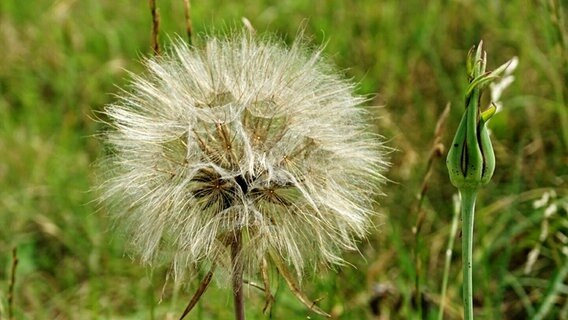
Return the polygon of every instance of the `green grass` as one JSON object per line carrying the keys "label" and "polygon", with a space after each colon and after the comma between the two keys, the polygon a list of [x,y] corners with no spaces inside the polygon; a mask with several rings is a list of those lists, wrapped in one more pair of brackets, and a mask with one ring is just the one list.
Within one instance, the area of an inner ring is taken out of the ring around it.
{"label": "green grass", "polygon": [[[302,284],[311,298],[324,298],[319,305],[340,319],[373,319],[370,304],[376,284],[387,284],[393,288],[378,301],[384,319],[417,319],[419,308],[413,301],[416,275],[422,292],[424,319],[435,319],[440,303],[444,258],[453,212],[451,197],[456,192],[448,178],[443,160],[436,157],[422,208],[425,214],[417,249],[412,231],[417,219],[416,206],[438,117],[448,101],[453,107],[441,141],[448,146],[462,111],[465,86],[465,57],[469,48],[483,38],[489,57],[489,68],[494,68],[515,55],[520,59],[515,82],[503,95],[504,110],[490,122],[498,165],[493,181],[479,193],[474,244],[475,313],[482,319],[566,319],[568,315],[568,282],[566,278],[568,239],[568,10],[562,1],[419,1],[262,1],[232,2],[218,1],[192,2],[192,22],[197,33],[239,24],[243,15],[260,31],[276,32],[290,42],[302,26],[314,44],[327,43],[325,52],[347,76],[360,82],[360,94],[374,94],[374,104],[385,106],[375,111],[377,129],[397,151],[392,154],[391,183],[385,187],[376,232],[360,244],[360,253],[346,253],[345,258],[354,265],[318,274]],[[33,1],[5,0],[0,2],[0,242],[0,318],[6,318],[12,247],[17,247],[19,262],[15,286],[14,313],[16,319],[170,319],[178,317],[198,283],[175,289],[170,280],[164,288],[163,302],[158,304],[167,271],[166,265],[151,273],[126,254],[124,237],[114,231],[107,213],[94,202],[95,194],[89,191],[96,177],[92,163],[105,152],[96,135],[102,128],[92,119],[127,80],[126,70],[141,71],[140,58],[149,53],[150,17],[146,1],[110,1],[88,0]],[[227,287],[213,285],[190,316],[194,319],[229,319],[232,313],[231,295]],[[272,274],[276,296],[273,319],[314,317],[288,291],[283,281]],[[461,308],[460,248],[456,245],[450,270],[446,319],[460,319]],[[182,1],[158,1],[162,16],[162,42],[167,44],[168,36],[184,32]],[[247,297],[249,319],[261,319],[262,294],[250,288]],[[530,268],[526,268],[529,252],[539,252]],[[546,194],[551,196],[540,206],[533,205]],[[413,259],[416,253],[421,265],[418,273]],[[214,281],[223,284],[226,279],[221,274]]]}

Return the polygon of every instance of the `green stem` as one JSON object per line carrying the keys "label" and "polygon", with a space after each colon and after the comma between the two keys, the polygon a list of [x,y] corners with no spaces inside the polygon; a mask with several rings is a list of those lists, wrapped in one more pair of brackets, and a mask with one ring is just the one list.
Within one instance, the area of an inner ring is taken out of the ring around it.
{"label": "green stem", "polygon": [[473,320],[473,282],[472,278],[473,272],[473,263],[472,259],[473,243],[474,215],[477,189],[460,189],[462,206],[461,204],[462,218],[462,254],[463,276],[463,290],[464,312],[464,320]]}

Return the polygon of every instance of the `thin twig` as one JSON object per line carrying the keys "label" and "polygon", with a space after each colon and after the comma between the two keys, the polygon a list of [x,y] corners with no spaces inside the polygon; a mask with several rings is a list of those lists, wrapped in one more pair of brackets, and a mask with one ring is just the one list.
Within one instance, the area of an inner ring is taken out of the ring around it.
{"label": "thin twig", "polygon": [[16,278],[16,270],[18,262],[17,253],[17,248],[15,247],[12,251],[12,257],[11,276],[9,284],[8,293],[8,319],[11,319],[10,320],[14,318],[13,309],[14,294],[14,290]]}
{"label": "thin twig", "polygon": [[447,290],[451,260],[452,258],[454,244],[458,229],[458,223],[461,210],[460,206],[460,202],[458,198],[454,196],[454,213],[452,218],[452,222],[449,236],[447,249],[446,249],[444,266],[442,288],[440,302],[440,308],[438,316],[438,320],[443,320],[445,309]]}
{"label": "thin twig", "polygon": [[274,302],[274,297],[271,292],[270,289],[270,284],[268,274],[268,264],[267,260],[264,258],[262,259],[261,268],[261,274],[263,282],[265,294],[265,304],[263,308],[263,313],[267,314],[265,313],[271,314],[272,305]]}
{"label": "thin twig", "polygon": [[265,291],[264,287],[259,284],[256,283],[256,282],[244,279],[243,282],[243,283],[248,285],[258,290],[263,292]]}
{"label": "thin twig", "polygon": [[417,221],[413,231],[415,238],[415,252],[414,257],[415,261],[415,301],[421,317],[422,315],[422,301],[420,285],[420,280],[421,266],[419,256],[419,248],[420,240],[419,236],[422,225],[426,215],[422,209],[422,205],[428,188],[428,183],[432,173],[432,165],[435,159],[441,158],[444,152],[444,146],[441,141],[445,125],[450,109],[450,104],[448,103],[439,118],[437,122],[434,134],[434,139],[428,160],[427,167],[422,182],[421,191],[418,198],[418,203],[416,208],[417,216]]}
{"label": "thin twig", "polygon": [[190,0],[184,0],[184,8],[186,27],[186,31],[189,45],[190,44],[192,44],[192,26],[190,14],[191,5],[190,4]]}
{"label": "thin twig", "polygon": [[152,18],[152,25],[151,42],[151,46],[153,54],[156,56],[160,55],[159,39],[160,17],[159,10],[157,9],[156,4],[156,0],[149,0],[149,4]]}
{"label": "thin twig", "polygon": [[330,319],[331,315],[319,308],[316,304],[320,299],[314,301],[308,298],[305,293],[301,290],[299,285],[297,284],[292,275],[288,269],[285,264],[275,252],[271,251],[269,252],[273,262],[275,263],[277,269],[282,277],[283,277],[289,288],[299,301],[303,303],[307,307],[314,312]]}
{"label": "thin twig", "polygon": [[213,275],[216,266],[217,265],[213,264],[210,270],[205,276],[201,282],[198,288],[194,294],[192,298],[188,304],[179,320],[183,320],[186,315],[193,309],[207,289],[209,285]]}

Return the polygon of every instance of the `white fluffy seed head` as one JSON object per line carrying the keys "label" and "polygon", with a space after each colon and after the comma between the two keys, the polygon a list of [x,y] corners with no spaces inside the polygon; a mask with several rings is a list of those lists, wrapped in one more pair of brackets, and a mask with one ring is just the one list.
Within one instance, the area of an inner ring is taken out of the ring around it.
{"label": "white fluffy seed head", "polygon": [[306,267],[341,263],[340,251],[356,249],[356,239],[364,236],[370,225],[372,200],[384,179],[382,175],[385,169],[384,150],[378,137],[370,133],[364,119],[366,114],[360,105],[365,99],[353,94],[354,86],[340,77],[320,56],[321,51],[311,52],[298,41],[288,48],[278,42],[241,33],[219,38],[206,38],[201,47],[191,47],[178,40],[164,56],[147,60],[148,73],[133,77],[130,90],[124,92],[115,104],[107,106],[104,113],[113,129],[106,133],[105,139],[113,151],[102,167],[105,178],[101,185],[101,199],[115,205],[111,210],[127,228],[129,239],[144,262],[167,261],[171,263],[177,279],[184,275],[190,266],[215,262],[230,269],[228,240],[236,231],[243,234],[243,247],[240,257],[244,263],[246,273],[252,273],[269,251],[277,254],[301,275]]}

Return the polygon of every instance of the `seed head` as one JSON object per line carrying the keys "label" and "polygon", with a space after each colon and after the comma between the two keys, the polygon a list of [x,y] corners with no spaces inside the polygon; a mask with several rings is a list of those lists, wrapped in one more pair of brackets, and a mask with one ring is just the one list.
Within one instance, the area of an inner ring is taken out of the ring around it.
{"label": "seed head", "polygon": [[148,72],[141,76],[133,76],[130,89],[120,95],[117,102],[106,107],[104,112],[112,129],[104,136],[112,151],[102,168],[109,173],[101,185],[102,199],[116,205],[110,210],[126,225],[132,243],[144,262],[167,261],[172,263],[176,276],[182,276],[190,265],[214,262],[228,267],[230,241],[237,232],[242,234],[243,246],[240,255],[247,273],[255,272],[254,267],[271,252],[275,252],[300,275],[306,267],[343,262],[338,253],[346,249],[356,249],[356,239],[365,235],[368,228],[373,196],[377,193],[385,169],[384,150],[378,137],[370,133],[364,120],[366,113],[360,106],[366,99],[353,94],[354,86],[340,77],[320,56],[321,51],[311,52],[298,41],[289,48],[273,40],[242,33],[218,38],[206,38],[200,47],[191,47],[177,40],[165,55],[145,61]]}

